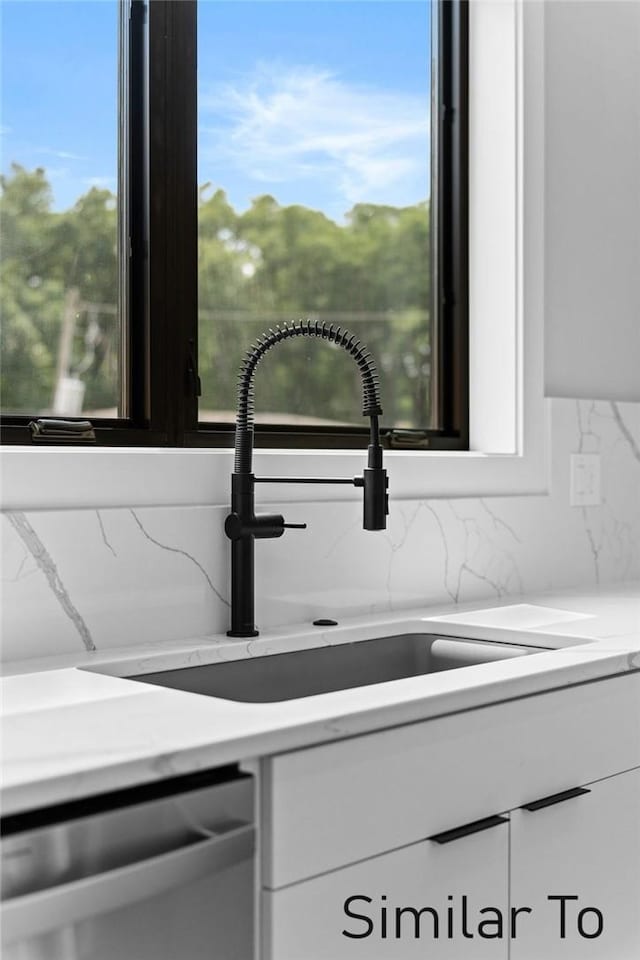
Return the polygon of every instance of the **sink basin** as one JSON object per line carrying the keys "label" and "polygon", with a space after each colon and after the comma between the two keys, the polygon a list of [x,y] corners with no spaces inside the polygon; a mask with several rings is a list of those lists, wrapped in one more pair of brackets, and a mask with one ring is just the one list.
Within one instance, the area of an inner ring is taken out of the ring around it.
{"label": "sink basin", "polygon": [[502,643],[458,639],[423,633],[411,633],[246,659],[139,675],[131,679],[184,691],[235,701],[257,703],[284,701],[476,665],[540,652],[542,648],[523,647]]}

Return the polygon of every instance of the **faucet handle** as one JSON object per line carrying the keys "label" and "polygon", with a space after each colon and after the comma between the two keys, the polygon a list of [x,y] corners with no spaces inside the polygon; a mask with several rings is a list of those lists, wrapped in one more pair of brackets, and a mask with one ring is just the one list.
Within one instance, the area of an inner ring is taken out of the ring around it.
{"label": "faucet handle", "polygon": [[288,523],[284,522],[283,527],[286,529],[307,529],[307,523]]}

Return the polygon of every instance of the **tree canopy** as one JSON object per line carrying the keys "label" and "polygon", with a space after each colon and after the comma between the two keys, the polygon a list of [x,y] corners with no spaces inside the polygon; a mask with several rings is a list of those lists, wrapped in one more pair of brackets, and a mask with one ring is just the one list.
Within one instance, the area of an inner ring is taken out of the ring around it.
{"label": "tree canopy", "polygon": [[[206,419],[234,415],[236,374],[241,357],[257,333],[277,323],[309,316],[347,327],[368,345],[380,368],[385,424],[429,426],[430,321],[429,210],[427,202],[403,208],[357,203],[340,225],[320,212],[300,205],[281,206],[272,195],[258,196],[244,213],[235,211],[223,190],[206,183],[199,191],[199,362],[203,391],[199,409]],[[86,386],[85,411],[114,409],[117,405],[119,341],[118,310],[117,201],[110,191],[92,187],[68,211],[55,211],[45,169],[29,171],[15,164],[10,175],[0,179],[2,318],[2,407],[7,411],[34,413],[50,409],[61,362],[61,333],[65,316],[73,331],[66,373],[80,377]],[[337,422],[359,423],[360,381],[348,356],[328,345],[297,341],[283,344],[266,360],[257,379],[258,412],[301,415]]]}

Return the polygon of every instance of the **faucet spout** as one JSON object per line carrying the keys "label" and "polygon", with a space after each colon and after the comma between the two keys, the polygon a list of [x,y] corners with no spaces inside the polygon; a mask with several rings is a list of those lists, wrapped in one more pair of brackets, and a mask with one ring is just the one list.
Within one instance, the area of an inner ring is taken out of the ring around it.
{"label": "faucet spout", "polygon": [[[382,413],[377,372],[371,355],[355,336],[344,330],[308,320],[281,326],[260,336],[244,358],[239,376],[235,442],[235,460],[232,481],[231,512],[225,520],[225,533],[231,541],[232,558],[231,571],[232,603],[231,628],[227,635],[235,637],[254,637],[258,635],[254,620],[254,539],[280,537],[287,528],[305,528],[304,524],[287,524],[281,515],[255,515],[255,482],[349,483],[363,488],[363,527],[367,530],[385,530],[388,511],[388,484],[379,432],[379,417]],[[254,377],[257,366],[266,353],[282,341],[300,336],[320,339],[340,345],[354,358],[361,376],[363,396],[363,415],[370,417],[370,438],[367,463],[362,476],[353,479],[337,478],[256,478],[252,471],[254,420]]]}

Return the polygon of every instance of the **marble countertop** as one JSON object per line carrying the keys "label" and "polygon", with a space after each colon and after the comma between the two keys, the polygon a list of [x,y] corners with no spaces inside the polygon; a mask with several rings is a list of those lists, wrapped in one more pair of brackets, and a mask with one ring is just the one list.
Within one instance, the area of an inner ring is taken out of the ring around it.
{"label": "marble countertop", "polygon": [[[268,632],[251,642],[216,636],[5,664],[0,693],[2,698],[2,810],[4,815],[227,763],[254,758],[628,672],[640,669],[640,584],[628,583],[486,603],[433,607],[343,621],[339,627],[324,629],[306,626]],[[535,655],[277,703],[241,703],[167,689],[126,679],[146,672],[205,664],[414,631],[493,640],[549,648]]]}

